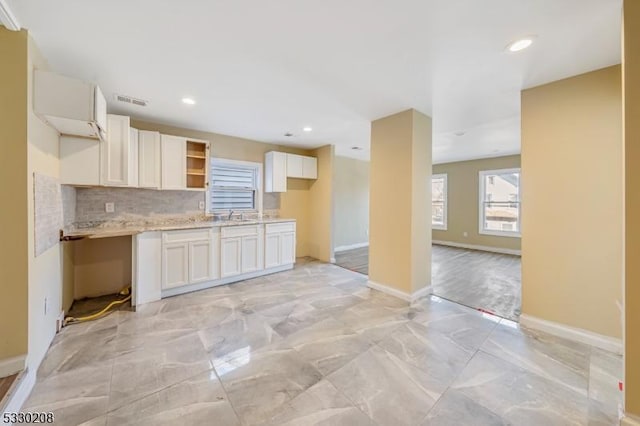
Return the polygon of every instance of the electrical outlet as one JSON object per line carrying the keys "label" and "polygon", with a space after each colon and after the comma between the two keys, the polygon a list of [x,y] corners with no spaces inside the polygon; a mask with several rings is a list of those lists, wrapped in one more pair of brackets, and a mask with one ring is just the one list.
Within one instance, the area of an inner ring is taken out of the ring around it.
{"label": "electrical outlet", "polygon": [[205,203],[204,201],[200,201],[199,204],[199,208],[200,210],[204,210],[205,208]]}
{"label": "electrical outlet", "polygon": [[108,213],[113,213],[115,209],[115,206],[113,202],[109,202],[105,203],[105,211]]}
{"label": "electrical outlet", "polygon": [[468,232],[464,231],[466,232],[463,232],[463,237],[466,237],[464,238],[468,237]]}

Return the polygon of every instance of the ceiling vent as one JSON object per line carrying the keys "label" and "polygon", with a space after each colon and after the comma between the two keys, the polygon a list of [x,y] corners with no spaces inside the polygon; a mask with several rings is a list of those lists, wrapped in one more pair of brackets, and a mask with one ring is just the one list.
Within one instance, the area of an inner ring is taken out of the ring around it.
{"label": "ceiling vent", "polygon": [[131,97],[130,96],[115,94],[114,97],[116,101],[130,104],[139,106],[146,107],[148,103],[148,101]]}

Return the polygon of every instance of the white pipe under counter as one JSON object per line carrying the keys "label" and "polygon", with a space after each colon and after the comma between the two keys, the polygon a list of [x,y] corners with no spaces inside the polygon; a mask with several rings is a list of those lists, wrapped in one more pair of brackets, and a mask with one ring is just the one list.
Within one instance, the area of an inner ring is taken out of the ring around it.
{"label": "white pipe under counter", "polygon": [[235,282],[292,269],[295,263],[296,223],[294,219],[277,218],[248,221],[224,221],[190,224],[186,227],[171,226],[158,229],[150,229],[140,230],[132,236],[133,273],[132,278],[133,297],[131,302],[134,306],[159,300],[163,298]]}

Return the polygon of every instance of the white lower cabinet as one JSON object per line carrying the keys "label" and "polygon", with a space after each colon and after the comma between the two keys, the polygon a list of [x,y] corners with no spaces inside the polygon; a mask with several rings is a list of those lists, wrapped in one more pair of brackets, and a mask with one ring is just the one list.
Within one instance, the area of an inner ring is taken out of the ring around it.
{"label": "white lower cabinet", "polygon": [[213,280],[217,278],[213,239],[213,231],[209,229],[205,230],[198,229],[194,230],[167,231],[162,233],[162,290],[169,289]]}
{"label": "white lower cabinet", "polygon": [[263,242],[264,228],[260,225],[249,225],[245,226],[233,226],[221,228],[221,277],[227,277],[254,272],[264,269],[263,254],[264,249]]}
{"label": "white lower cabinet", "polygon": [[296,230],[295,226],[295,222],[287,222],[283,223],[267,224],[265,231],[265,268],[271,268],[295,263]]}
{"label": "white lower cabinet", "polygon": [[242,241],[241,237],[233,237],[229,238],[221,238],[221,277],[223,278],[241,274],[242,273],[241,260],[241,253]]}

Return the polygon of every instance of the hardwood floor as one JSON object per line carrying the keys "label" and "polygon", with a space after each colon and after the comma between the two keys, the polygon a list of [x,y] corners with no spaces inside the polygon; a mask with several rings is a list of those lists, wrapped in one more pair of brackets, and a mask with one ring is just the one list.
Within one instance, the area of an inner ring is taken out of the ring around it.
{"label": "hardwood floor", "polygon": [[[432,277],[433,293],[438,296],[473,308],[487,311],[508,319],[518,320],[521,309],[521,262],[519,256],[508,255],[436,245],[432,245]],[[368,247],[335,253],[336,264],[344,268],[364,274],[368,274]]]}
{"label": "hardwood floor", "polygon": [[368,276],[368,247],[362,247],[364,248],[359,248],[335,253],[336,265]]}
{"label": "hardwood floor", "polygon": [[[4,397],[8,393],[11,388],[12,385],[17,378],[19,374],[20,373],[17,373],[8,377],[0,378],[0,402],[2,402]],[[2,408],[2,404],[0,404],[0,408]]]}

